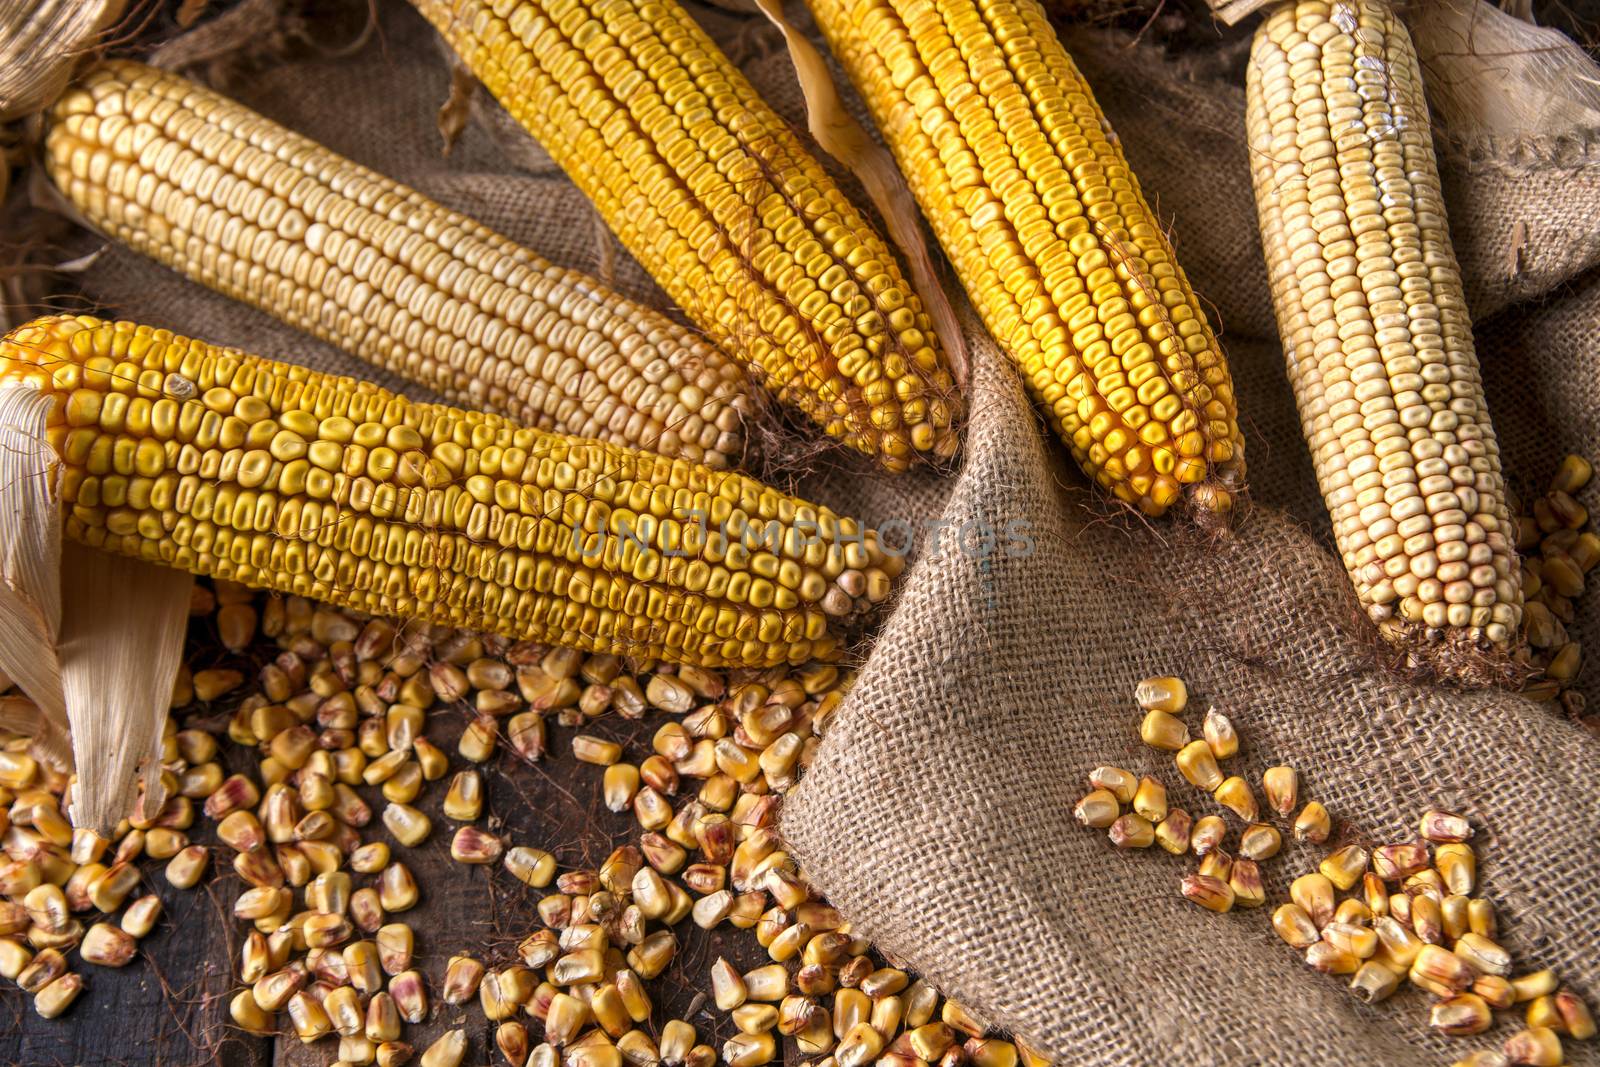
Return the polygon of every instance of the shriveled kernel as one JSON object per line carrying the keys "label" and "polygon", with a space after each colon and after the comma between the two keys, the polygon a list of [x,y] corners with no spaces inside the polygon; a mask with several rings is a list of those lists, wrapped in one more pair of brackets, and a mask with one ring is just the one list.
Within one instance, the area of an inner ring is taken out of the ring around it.
{"label": "shriveled kernel", "polygon": [[1074,816],[1080,824],[1088,828],[1102,829],[1110,827],[1117,819],[1120,813],[1120,807],[1116,798],[1108,789],[1095,789],[1080,800],[1074,808]]}
{"label": "shriveled kernel", "polygon": [[1213,815],[1203,817],[1194,823],[1191,836],[1191,846],[1196,855],[1203,857],[1221,849],[1226,839],[1227,825],[1221,817]]}
{"label": "shriveled kernel", "polygon": [[1316,844],[1325,842],[1331,832],[1331,820],[1326,809],[1320,802],[1310,801],[1302,809],[1294,822],[1294,835],[1296,839]]}
{"label": "shriveled kernel", "polygon": [[1230,877],[1234,864],[1234,858],[1230,854],[1217,850],[1209,853],[1201,859],[1198,869],[1198,873],[1226,880]]}
{"label": "shriveled kernel", "polygon": [[1439,843],[1467,841],[1474,835],[1470,823],[1464,816],[1436,809],[1424,813],[1419,820],[1419,833],[1426,840]]}
{"label": "shriveled kernel", "polygon": [[1141,680],[1135,687],[1134,697],[1139,706],[1146,710],[1156,710],[1175,714],[1183,711],[1187,705],[1188,691],[1183,680],[1174,676],[1154,676]]}
{"label": "shriveled kernel", "polygon": [[1155,748],[1175,752],[1181,750],[1190,740],[1188,728],[1182,721],[1169,713],[1159,710],[1152,710],[1147,712],[1140,726],[1140,737],[1145,744]]}
{"label": "shriveled kernel", "polygon": [[1511,1063],[1528,1067],[1560,1067],[1564,1062],[1564,1056],[1559,1037],[1552,1029],[1541,1027],[1529,1027],[1509,1037],[1504,1044],[1505,1054]]}
{"label": "shriveled kernel", "polygon": [[1232,776],[1221,782],[1216,788],[1213,795],[1217,802],[1231,811],[1246,823],[1255,823],[1259,817],[1259,807],[1255,797],[1247,781],[1239,776]]}
{"label": "shriveled kernel", "polygon": [[1182,855],[1190,849],[1193,821],[1187,812],[1179,808],[1170,808],[1166,818],[1155,828],[1155,841],[1162,849],[1173,855]]}
{"label": "shriveled kernel", "polygon": [[1365,960],[1355,973],[1350,984],[1351,991],[1357,998],[1369,1004],[1381,1002],[1396,992],[1399,986],[1400,976],[1393,970],[1377,960]]}
{"label": "shriveled kernel", "polygon": [[1184,876],[1180,886],[1183,896],[1209,910],[1220,913],[1230,911],[1234,904],[1234,892],[1227,882],[1212,876],[1196,874]]}
{"label": "shriveled kernel", "polygon": [[1135,813],[1152,823],[1159,823],[1167,817],[1168,810],[1167,793],[1165,787],[1156,779],[1146,776],[1141,779],[1132,804]]}
{"label": "shriveled kernel", "polygon": [[1228,879],[1228,883],[1234,894],[1236,906],[1248,908],[1261,907],[1266,901],[1264,884],[1257,864],[1249,858],[1240,857],[1234,861]]}
{"label": "shriveled kernel", "polygon": [[1089,775],[1089,781],[1092,789],[1103,789],[1109,791],[1120,804],[1130,804],[1137,790],[1138,778],[1127,771],[1113,766],[1100,766],[1091,771]]}
{"label": "shriveled kernel", "polygon": [[1332,921],[1335,910],[1334,884],[1322,873],[1309,873],[1296,878],[1290,885],[1291,899],[1308,915],[1319,930]]}
{"label": "shriveled kernel", "polygon": [[1236,755],[1239,748],[1239,738],[1231,720],[1222,713],[1211,707],[1207,712],[1202,724],[1202,736],[1215,758],[1220,761]]}
{"label": "shriveled kernel", "polygon": [[1263,790],[1269,807],[1279,815],[1286,818],[1292,814],[1298,802],[1298,776],[1294,768],[1287,766],[1274,766],[1263,772]]}
{"label": "shriveled kernel", "polygon": [[1109,835],[1112,843],[1121,848],[1147,848],[1154,843],[1154,828],[1148,819],[1135,813],[1127,813],[1118,817],[1112,824],[1109,830]]}
{"label": "shriveled kernel", "polygon": [[1176,761],[1179,771],[1190,784],[1208,791],[1213,791],[1223,784],[1224,778],[1218,767],[1216,759],[1210,747],[1204,740],[1191,742],[1176,754]]}
{"label": "shriveled kernel", "polygon": [[1321,939],[1318,928],[1304,908],[1297,904],[1289,903],[1280,906],[1274,911],[1272,919],[1273,925],[1280,938],[1292,947],[1303,950]]}

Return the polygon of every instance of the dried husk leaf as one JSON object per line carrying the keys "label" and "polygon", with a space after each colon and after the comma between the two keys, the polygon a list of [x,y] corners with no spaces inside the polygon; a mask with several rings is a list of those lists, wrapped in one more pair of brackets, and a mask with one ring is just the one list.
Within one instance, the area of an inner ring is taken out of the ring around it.
{"label": "dried husk leaf", "polygon": [[59,525],[55,504],[54,457],[43,437],[52,400],[37,390],[11,385],[0,387],[0,666],[32,700],[39,716],[34,726],[35,744],[58,768],[68,762],[66,743],[68,725],[56,648],[61,621]]}
{"label": "dried husk leaf", "polygon": [[1600,128],[1600,69],[1570,37],[1554,29],[1536,26],[1481,0],[1434,0],[1407,10],[1408,24],[1419,55],[1425,57],[1425,90],[1439,124],[1455,132],[1517,140]]}
{"label": "dried husk leaf", "polygon": [[436,120],[442,143],[442,155],[449,156],[470,118],[474,97],[478,83],[468,67],[456,57],[452,57],[450,68],[451,76],[449,95],[439,111]]}
{"label": "dried husk leaf", "polygon": [[192,577],[181,571],[118,558],[76,545],[63,545],[56,495],[55,457],[44,432],[53,399],[29,386],[0,382],[0,666],[28,696],[6,698],[0,713],[6,727],[34,734],[34,752],[61,768],[74,763],[80,774],[69,810],[75,824],[107,832],[131,809],[141,766],[147,771],[147,809],[156,810],[164,799],[159,792],[160,735],[182,649]]}
{"label": "dried husk leaf", "polygon": [[60,650],[65,701],[79,775],[71,810],[74,823],[107,831],[132,808],[138,773],[145,770],[145,812],[157,812],[165,799],[160,787],[161,734],[182,652],[193,578],[184,571],[117,557],[68,542],[62,552],[61,586],[63,607]]}
{"label": "dried husk leaf", "polygon": [[914,287],[928,313],[950,363],[957,385],[965,386],[968,375],[968,351],[953,308],[938,279],[919,220],[916,204],[890,152],[872,137],[846,109],[825,60],[811,41],[785,18],[781,0],[754,0],[756,7],[783,33],[805,102],[810,133],[819,145],[858,179],[887,226],[890,238],[904,256]]}
{"label": "dried husk leaf", "polygon": [[121,16],[126,6],[125,0],[0,0],[0,122],[27,116],[46,108],[65,86],[79,57],[105,29],[113,25]]}

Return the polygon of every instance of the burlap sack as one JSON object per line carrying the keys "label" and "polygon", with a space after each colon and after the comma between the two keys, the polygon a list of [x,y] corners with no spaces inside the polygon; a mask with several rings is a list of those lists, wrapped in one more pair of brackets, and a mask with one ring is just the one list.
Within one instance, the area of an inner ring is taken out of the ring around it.
{"label": "burlap sack", "polygon": [[[1503,694],[1468,695],[1407,685],[1382,671],[1335,556],[1284,376],[1260,257],[1243,140],[1242,48],[1237,34],[1181,65],[1109,35],[1069,39],[1160,212],[1172,216],[1183,262],[1224,328],[1248,430],[1254,508],[1227,544],[1208,544],[1168,522],[1149,528],[1099,505],[1040,430],[1013,374],[973,326],[976,361],[965,463],[957,477],[876,478],[844,460],[802,484],[807,493],[878,523],[946,524],[939,552],[928,538],[814,765],[784,811],[783,830],[807,872],[867,935],[982,1013],[1071,1064],[1441,1064],[1492,1041],[1429,1037],[1425,998],[1410,991],[1375,1009],[1357,1004],[1339,981],[1314,975],[1273,935],[1264,912],[1211,916],[1177,896],[1188,862],[1159,854],[1122,854],[1069,817],[1090,767],[1108,762],[1165,777],[1176,802],[1198,815],[1213,810],[1135,737],[1132,685],[1147,673],[1180,673],[1204,704],[1224,706],[1245,739],[1230,769],[1255,779],[1266,765],[1290,763],[1339,820],[1341,842],[1404,838],[1427,806],[1461,809],[1479,824],[1484,889],[1500,909],[1507,943],[1528,967],[1550,966],[1600,1004],[1599,741],[1552,709]],[[1490,398],[1511,471],[1542,482],[1566,450],[1600,457],[1600,359],[1591,338],[1599,318],[1600,133],[1584,128],[1505,143],[1463,130],[1444,149],[1450,208],[1477,315]],[[563,264],[608,275],[621,290],[665,306],[664,298],[602,232],[582,196],[483,104],[451,156],[442,159],[433,115],[448,93],[449,71],[430,31],[401,4],[380,5],[380,40],[349,57],[270,66],[222,86],[266,114],[488,223]],[[381,374],[113,247],[81,278],[89,298],[144,321],[370,378]],[[768,97],[798,125],[798,94],[775,34],[754,19],[695,9]],[[1267,866],[1272,900],[1319,855],[1293,846]],[[973,522],[1023,534],[986,543]],[[1572,1063],[1597,1063],[1595,1053],[1574,1047]]]}

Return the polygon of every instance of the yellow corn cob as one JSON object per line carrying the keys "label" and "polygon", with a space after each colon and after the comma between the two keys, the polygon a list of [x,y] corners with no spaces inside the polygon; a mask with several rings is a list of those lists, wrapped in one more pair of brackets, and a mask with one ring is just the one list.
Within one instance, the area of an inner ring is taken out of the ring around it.
{"label": "yellow corn cob", "polygon": [[1243,450],[1230,371],[1159,222],[1148,206],[1088,87],[1034,0],[808,0],[816,21],[870,109],[912,190],[995,339],[1014,361],[1076,459],[1101,485],[1150,514],[1161,514],[1188,488],[1192,504],[1205,511],[1225,511],[1243,477]]}
{"label": "yellow corn cob", "polygon": [[54,399],[46,434],[59,460],[65,536],[90,547],[377,614],[398,615],[570,645],[588,651],[660,657],[707,666],[795,663],[836,652],[830,621],[883,600],[902,563],[854,521],[769,488],[746,476],[626,448],[523,428],[495,416],[410,401],[367,383],[315,373],[142,326],[66,316],[37,319],[0,340],[0,387],[32,386]]}
{"label": "yellow corn cob", "polygon": [[1448,233],[1421,72],[1407,31],[1384,0],[1305,0],[1277,6],[1257,30],[1247,77],[1247,118],[1261,232],[1292,386],[1340,551],[1367,614],[1398,637],[1420,631],[1458,651],[1461,643],[1505,645],[1515,636],[1521,613],[1520,575],[1495,434],[1489,422],[1459,271]]}
{"label": "yellow corn cob", "polygon": [[951,424],[959,401],[928,317],[885,244],[779,118],[675,0],[412,0],[481,80],[586,193],[624,244],[689,316],[733,356],[750,364],[782,400],[797,407],[833,435],[894,471],[905,469],[915,454],[951,457],[959,444]]}
{"label": "yellow corn cob", "polygon": [[582,274],[556,266],[479,224],[173,73],[117,60],[97,67],[54,106],[47,142],[47,169],[59,188],[92,226],[176,270],[466,406],[497,412],[536,428],[606,440],[723,467],[741,457],[747,390],[745,372],[693,332],[632,303]]}

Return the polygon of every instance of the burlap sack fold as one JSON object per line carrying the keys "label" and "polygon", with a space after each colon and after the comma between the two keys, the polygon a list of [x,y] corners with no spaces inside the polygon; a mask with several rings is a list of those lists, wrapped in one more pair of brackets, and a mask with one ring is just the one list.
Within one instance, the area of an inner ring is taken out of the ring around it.
{"label": "burlap sack fold", "polygon": [[[848,463],[804,482],[806,493],[874,522],[947,523],[936,553],[928,536],[851,694],[783,817],[783,832],[807,871],[867,934],[975,1008],[1070,1064],[1441,1064],[1492,1041],[1428,1037],[1425,998],[1409,993],[1375,1009],[1358,1005],[1339,981],[1314,975],[1272,934],[1265,911],[1213,917],[1177,896],[1185,862],[1162,854],[1121,854],[1069,817],[1090,768],[1104,762],[1164,774],[1174,801],[1197,815],[1215,810],[1135,738],[1131,688],[1143,674],[1175,672],[1232,716],[1246,740],[1230,769],[1253,778],[1274,762],[1298,767],[1306,795],[1326,802],[1354,841],[1404,838],[1426,806],[1455,806],[1484,826],[1482,878],[1519,960],[1552,968],[1600,1005],[1600,742],[1549,708],[1503,694],[1470,695],[1413,687],[1381,672],[1330,540],[1282,366],[1260,257],[1244,144],[1239,41],[1179,64],[1101,33],[1069,39],[1158,211],[1173,220],[1181,259],[1223,328],[1248,429],[1254,508],[1228,543],[1213,547],[1167,522],[1152,528],[1106,512],[1040,429],[1012,373],[974,326],[976,364],[965,464],[958,476],[865,477]],[[1446,149],[1446,187],[1477,317],[1490,400],[1511,470],[1540,483],[1566,450],[1600,457],[1600,285],[1591,235],[1600,216],[1600,134],[1578,129],[1550,138]],[[380,4],[380,41],[351,57],[273,65],[223,88],[264,113],[484,221],[563,265],[606,273],[622,292],[667,306],[637,266],[598,233],[593,212],[566,180],[501,149],[503,122],[471,125],[448,159],[441,158],[434,118],[450,75],[429,29],[400,3]],[[81,277],[89,299],[145,322],[398,385],[340,353],[116,248]],[[803,128],[793,76],[773,31],[753,19],[695,8],[770,101]],[[1317,854],[1292,847],[1268,865],[1274,904],[1289,877],[1315,865]],[[1513,230],[1534,242],[1531,255],[1507,255]],[[998,531],[990,551],[978,525],[960,538],[968,519]],[[1573,1063],[1597,1063],[1594,1051],[1572,1046]]]}

